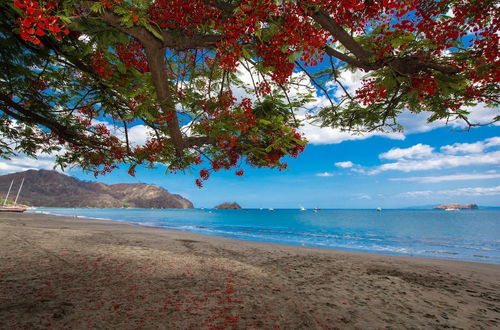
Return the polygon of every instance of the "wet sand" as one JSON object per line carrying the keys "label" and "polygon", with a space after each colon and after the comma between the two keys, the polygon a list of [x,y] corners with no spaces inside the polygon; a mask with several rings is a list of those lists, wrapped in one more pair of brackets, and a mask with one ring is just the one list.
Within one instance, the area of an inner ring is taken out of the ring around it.
{"label": "wet sand", "polygon": [[38,328],[159,329],[253,329],[257,328],[306,329],[437,329],[452,328],[475,329],[498,329],[500,325],[500,265],[444,260],[388,256],[241,241],[106,221],[35,214],[18,214],[0,213],[0,329]]}

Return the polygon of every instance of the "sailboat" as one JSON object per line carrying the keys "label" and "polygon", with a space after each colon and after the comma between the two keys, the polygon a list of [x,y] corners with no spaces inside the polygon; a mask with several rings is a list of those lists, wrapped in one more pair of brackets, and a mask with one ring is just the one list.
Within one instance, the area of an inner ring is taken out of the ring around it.
{"label": "sailboat", "polygon": [[18,198],[22,188],[24,182],[24,178],[23,178],[15,199],[14,204],[7,205],[7,203],[8,197],[12,188],[14,180],[12,180],[12,181],[3,204],[0,208],[0,212],[22,212],[26,211],[27,207],[26,205],[18,204],[17,203]]}

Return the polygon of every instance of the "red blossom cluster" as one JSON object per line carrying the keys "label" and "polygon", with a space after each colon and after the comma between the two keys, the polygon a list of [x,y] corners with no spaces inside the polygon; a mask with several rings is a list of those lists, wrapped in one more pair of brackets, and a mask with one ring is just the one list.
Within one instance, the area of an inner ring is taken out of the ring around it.
{"label": "red blossom cluster", "polygon": [[116,53],[121,62],[125,64],[128,69],[133,67],[143,74],[149,71],[149,66],[146,58],[144,52],[142,44],[136,39],[132,39],[127,45],[120,43],[116,44]]}
{"label": "red blossom cluster", "polygon": [[365,105],[369,105],[375,103],[383,101],[387,95],[387,88],[382,84],[378,82],[373,78],[372,78],[362,80],[362,87],[356,90],[356,97],[360,100],[361,104]]}
{"label": "red blossom cluster", "polygon": [[218,56],[224,69],[234,71],[242,54],[244,45],[250,42],[255,43],[257,56],[261,57],[263,66],[274,68],[270,74],[273,80],[279,84],[283,84],[287,82],[294,69],[294,52],[301,53],[301,59],[309,65],[317,64],[321,60],[322,48],[327,40],[327,34],[322,30],[317,28],[310,18],[304,15],[304,8],[292,2],[285,2],[279,5],[271,0],[248,0],[242,2],[238,8],[238,13],[223,23],[222,28],[225,37],[218,45]]}
{"label": "red blossom cluster", "polygon": [[422,74],[411,76],[411,87],[417,91],[420,99],[423,100],[434,95],[436,93],[437,83],[434,76],[431,74],[420,73]]}
{"label": "red blossom cluster", "polygon": [[208,2],[200,0],[193,0],[189,1],[181,0],[159,0],[154,2],[148,11],[150,19],[162,28],[171,29],[181,29],[189,33],[194,33],[194,31],[201,29],[203,25],[208,25],[211,23],[215,25],[220,24],[220,11]]}
{"label": "red blossom cluster", "polygon": [[59,40],[62,40],[63,35],[68,35],[69,31],[65,24],[61,23],[59,17],[50,15],[55,12],[58,3],[57,1],[42,1],[20,0],[14,0],[14,4],[17,8],[21,9],[23,13],[23,17],[19,19],[20,35],[23,39],[36,45],[43,45],[39,38],[49,33]]}
{"label": "red blossom cluster", "polygon": [[162,151],[164,151],[166,146],[164,141],[156,138],[152,138],[147,140],[143,146],[136,146],[133,151],[134,154],[139,155],[144,155],[145,159],[152,165]]}
{"label": "red blossom cluster", "polygon": [[112,76],[114,71],[112,67],[106,58],[105,58],[103,50],[99,50],[93,54],[91,58],[92,62],[92,66],[96,73],[100,75],[103,79],[108,80],[110,80]]}
{"label": "red blossom cluster", "polygon": [[265,96],[270,94],[272,90],[270,85],[268,82],[264,81],[260,83],[257,83],[256,86],[256,95],[261,96]]}

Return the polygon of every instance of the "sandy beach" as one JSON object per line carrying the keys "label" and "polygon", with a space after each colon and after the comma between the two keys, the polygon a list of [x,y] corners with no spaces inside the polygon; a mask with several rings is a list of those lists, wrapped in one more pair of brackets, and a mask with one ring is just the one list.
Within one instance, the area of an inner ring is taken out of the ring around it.
{"label": "sandy beach", "polygon": [[491,329],[500,328],[500,265],[492,264],[378,255],[240,241],[106,221],[35,214],[5,214],[0,214],[0,329],[42,328],[155,329],[274,329],[442,329],[446,328]]}

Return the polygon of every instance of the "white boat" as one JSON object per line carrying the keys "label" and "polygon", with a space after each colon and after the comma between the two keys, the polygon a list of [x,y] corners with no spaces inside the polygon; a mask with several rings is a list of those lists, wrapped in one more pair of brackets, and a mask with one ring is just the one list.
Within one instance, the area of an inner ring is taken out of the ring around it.
{"label": "white boat", "polygon": [[300,207],[300,211],[305,211],[307,210],[303,207]]}
{"label": "white boat", "polygon": [[24,212],[29,207],[21,204],[17,204],[17,201],[24,182],[24,178],[23,178],[14,202],[14,204],[11,204],[7,205],[8,196],[9,196],[14,180],[12,180],[11,184],[8,191],[3,204],[0,208],[0,212]]}
{"label": "white boat", "polygon": [[459,211],[459,209],[457,208],[447,208],[443,210],[447,211]]}
{"label": "white boat", "polygon": [[382,211],[382,208],[381,207],[377,207],[376,210],[377,211]]}
{"label": "white boat", "polygon": [[270,211],[274,211],[274,209],[272,208],[267,209]]}

